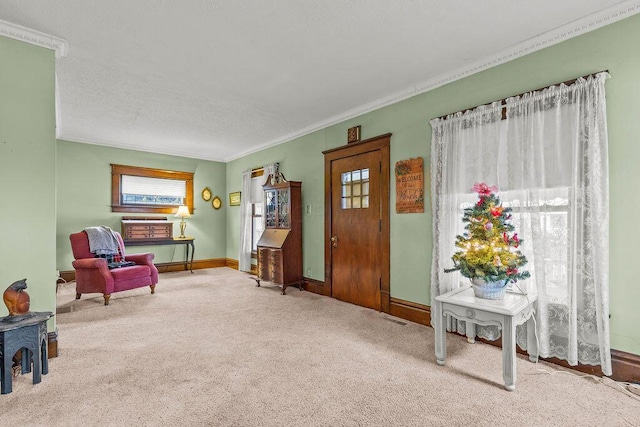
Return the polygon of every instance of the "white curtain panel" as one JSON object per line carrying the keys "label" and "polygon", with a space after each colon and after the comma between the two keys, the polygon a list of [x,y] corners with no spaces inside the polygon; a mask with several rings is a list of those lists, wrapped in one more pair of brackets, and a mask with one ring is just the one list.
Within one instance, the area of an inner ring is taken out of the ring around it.
{"label": "white curtain panel", "polygon": [[[481,106],[472,111],[460,112],[450,115],[445,119],[432,119],[431,176],[433,250],[431,284],[431,306],[435,297],[455,289],[470,282],[458,273],[444,273],[444,269],[454,267],[451,258],[455,251],[455,236],[463,232],[462,214],[466,203],[474,203],[474,196],[471,192],[474,182],[496,183],[498,166],[497,159],[497,145],[501,132],[501,104],[497,102],[491,105]],[[465,324],[447,316],[448,323],[447,330],[465,334]],[[486,336],[489,332],[478,328],[478,332]]]}
{"label": "white curtain panel", "polygon": [[251,169],[243,172],[241,200],[241,210],[240,214],[241,218],[240,246],[239,261],[239,271],[251,271],[252,233],[252,218],[251,193],[252,173]]}
{"label": "white curtain panel", "polygon": [[[523,268],[531,272],[532,277],[517,284],[524,292],[537,292],[538,298],[536,317],[540,356],[564,359],[573,365],[578,363],[600,365],[605,375],[611,375],[608,284],[609,242],[608,151],[604,81],[609,77],[607,73],[600,73],[567,86],[560,85],[508,99],[506,103],[506,120],[502,120],[501,105],[496,103],[431,121],[433,131],[431,160],[433,211],[433,248],[431,293],[432,298],[469,282],[458,273],[444,273],[444,268],[452,266],[455,236],[463,231],[462,209],[475,202],[477,195],[470,193],[475,181],[499,186],[498,194],[504,205],[513,208],[513,224],[524,243],[520,248],[530,262]],[[478,328],[480,335],[491,340],[499,337],[498,328]],[[526,348],[526,328],[519,328],[517,337],[519,346]],[[465,333],[464,322],[451,321],[448,328]]]}
{"label": "white curtain panel", "polygon": [[[241,206],[241,222],[239,264],[239,271],[251,271],[252,236],[252,203],[256,203],[261,200],[256,200],[255,191],[252,187],[252,170],[243,171]],[[270,174],[276,175],[278,169],[279,163],[274,163],[263,166],[263,180],[260,185],[264,185]]]}

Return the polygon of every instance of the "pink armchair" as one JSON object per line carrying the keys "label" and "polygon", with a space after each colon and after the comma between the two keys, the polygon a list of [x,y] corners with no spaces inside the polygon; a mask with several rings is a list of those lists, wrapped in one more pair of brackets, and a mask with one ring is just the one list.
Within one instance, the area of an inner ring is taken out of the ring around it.
{"label": "pink armchair", "polygon": [[112,293],[146,286],[150,286],[153,295],[158,279],[158,271],[153,263],[154,253],[149,253],[126,255],[124,243],[120,234],[114,231],[119,243],[122,260],[135,262],[135,266],[123,267],[110,270],[107,265],[107,260],[103,258],[97,258],[90,251],[88,235],[84,231],[70,235],[71,246],[75,260],[72,264],[76,272],[75,276],[76,282],[76,299],[80,298],[83,293],[102,293],[104,297],[104,304],[109,306],[109,300]]}

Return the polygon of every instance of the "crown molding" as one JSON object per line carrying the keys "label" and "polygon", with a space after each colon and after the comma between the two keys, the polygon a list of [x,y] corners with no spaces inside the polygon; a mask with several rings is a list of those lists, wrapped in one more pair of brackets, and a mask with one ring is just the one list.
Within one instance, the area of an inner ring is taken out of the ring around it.
{"label": "crown molding", "polygon": [[166,155],[215,162],[226,163],[227,159],[200,155],[194,155],[192,152],[182,151],[178,149],[166,149],[155,147],[142,147],[127,143],[91,139],[64,134],[60,132],[60,136],[55,138],[58,140],[69,142],[106,147],[129,150],[147,153],[161,154]]}
{"label": "crown molding", "polygon": [[56,59],[66,56],[68,52],[68,44],[67,40],[25,27],[5,21],[0,20],[0,36],[4,36],[10,38],[18,40],[31,44],[49,49],[56,51],[55,52]]}
{"label": "crown molding", "polygon": [[624,1],[615,6],[574,21],[508,48],[496,54],[453,70],[386,97],[365,104],[304,128],[292,133],[267,142],[225,160],[229,162],[245,156],[292,140],[325,128],[351,119],[381,108],[429,91],[496,66],[503,64],[534,52],[554,45],[640,13],[640,0]]}

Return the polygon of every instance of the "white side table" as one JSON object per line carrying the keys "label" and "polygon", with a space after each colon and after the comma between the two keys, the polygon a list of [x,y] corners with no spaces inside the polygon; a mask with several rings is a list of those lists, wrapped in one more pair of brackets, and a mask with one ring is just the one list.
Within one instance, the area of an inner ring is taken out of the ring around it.
{"label": "white side table", "polygon": [[535,363],[538,351],[534,331],[535,326],[532,317],[534,305],[537,299],[536,295],[525,295],[507,292],[503,300],[488,300],[475,297],[472,287],[462,287],[435,298],[434,307],[435,344],[436,357],[438,365],[444,365],[446,356],[446,316],[450,316],[467,322],[467,338],[470,343],[475,342],[475,325],[491,325],[498,326],[502,332],[503,379],[507,390],[511,391],[515,389],[516,375],[516,326],[527,323],[527,343],[529,359]]}

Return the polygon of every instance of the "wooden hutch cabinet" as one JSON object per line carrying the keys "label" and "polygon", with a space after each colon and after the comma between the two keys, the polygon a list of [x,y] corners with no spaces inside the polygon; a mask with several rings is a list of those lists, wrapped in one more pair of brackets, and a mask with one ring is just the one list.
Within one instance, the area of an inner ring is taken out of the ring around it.
{"label": "wooden hutch cabinet", "polygon": [[302,217],[301,182],[287,181],[282,174],[271,174],[263,186],[264,200],[263,213],[265,217],[265,229],[257,243],[258,261],[258,271],[257,286],[260,286],[260,279],[282,286],[283,296],[287,287],[291,285],[298,285],[301,291],[304,281],[303,276],[302,253]]}

